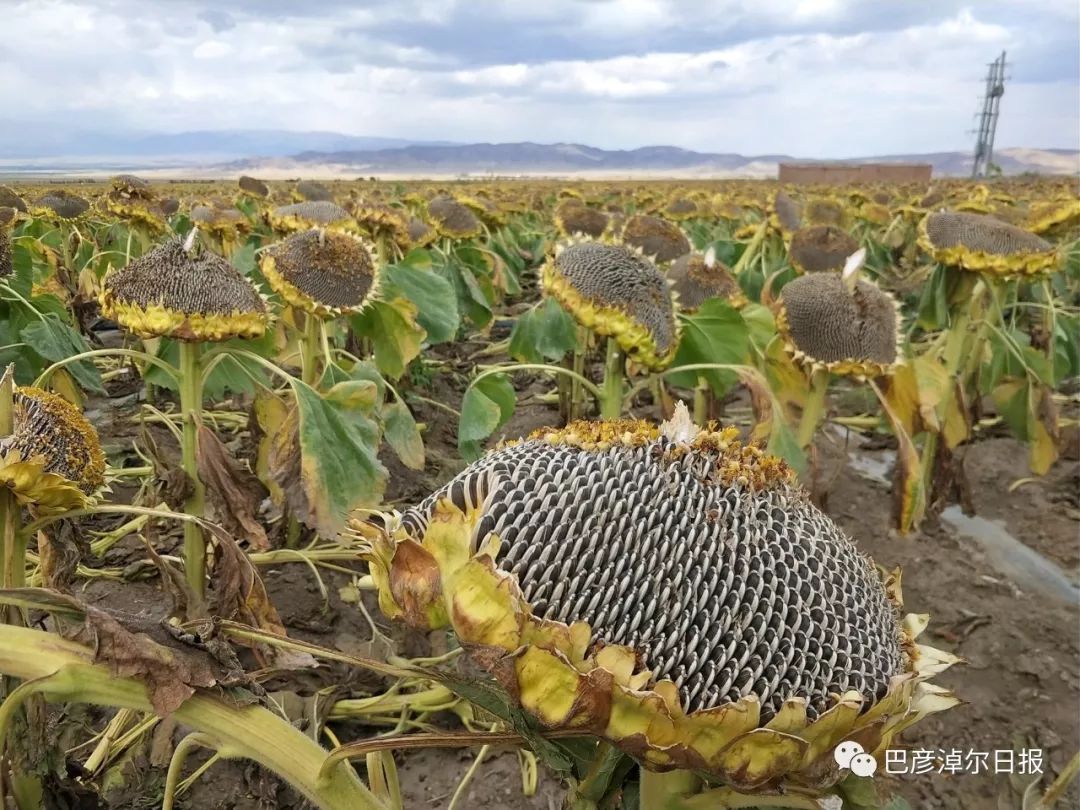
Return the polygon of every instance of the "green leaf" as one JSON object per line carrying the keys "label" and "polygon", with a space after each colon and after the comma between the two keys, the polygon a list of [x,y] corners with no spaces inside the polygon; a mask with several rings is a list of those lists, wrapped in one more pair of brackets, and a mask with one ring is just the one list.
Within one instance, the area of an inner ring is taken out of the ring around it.
{"label": "green leaf", "polygon": [[777,333],[774,318],[771,311],[765,306],[755,303],[749,303],[739,311],[747,327],[752,344],[763,353]]}
{"label": "green leaf", "polygon": [[[720,364],[739,364],[745,362],[749,348],[749,329],[741,314],[722,299],[712,299],[707,301],[693,314],[680,314],[683,324],[683,334],[672,367],[675,371],[681,366],[709,363]],[[673,385],[684,388],[692,388],[696,386],[698,378],[703,376],[716,396],[722,396],[738,379],[734,372],[717,370],[668,373],[667,378]]]}
{"label": "green leaf", "polygon": [[949,320],[948,297],[948,284],[949,276],[947,267],[937,265],[933,271],[923,288],[922,296],[919,302],[917,320],[919,326],[925,330],[931,331],[947,327]]}
{"label": "green leaf", "polygon": [[303,518],[324,537],[333,538],[343,529],[348,515],[359,507],[379,505],[387,483],[387,471],[377,459],[377,450],[380,439],[378,427],[370,417],[368,407],[359,406],[355,396],[332,399],[320,395],[316,390],[294,378],[291,383],[296,399],[299,416],[300,477],[291,486],[303,486],[309,512]]}
{"label": "green leaf", "polygon": [[515,323],[510,335],[509,354],[517,361],[531,363],[539,363],[546,360],[559,361],[577,346],[577,329],[573,318],[552,298],[547,298],[521,315]]}
{"label": "green leaf", "polygon": [[383,406],[381,413],[384,426],[384,436],[388,443],[406,467],[416,470],[423,469],[425,462],[425,454],[423,442],[417,425],[408,407],[401,400],[396,400]]}
{"label": "green leaf", "polygon": [[[268,383],[266,372],[259,363],[234,355],[229,355],[215,366],[204,382],[203,393],[205,401],[222,400],[228,393],[243,394],[253,394],[257,387],[253,379]],[[271,329],[264,336],[253,340],[235,339],[216,344],[214,347],[233,348],[254,353],[262,357],[272,357],[274,337]],[[144,372],[145,382],[169,390],[178,390],[175,381],[156,366],[148,366]],[[170,339],[162,337],[156,356],[175,367],[179,367],[179,343]],[[209,360],[203,359],[204,365]]]}
{"label": "green leaf", "polygon": [[371,338],[377,367],[382,374],[393,379],[399,378],[404,372],[409,363],[420,353],[421,344],[425,336],[423,329],[415,322],[416,306],[402,297],[389,302],[378,300],[373,302],[360,313],[349,318],[356,334]]}
{"label": "green leaf", "polygon": [[463,399],[458,438],[459,448],[464,458],[471,461],[480,455],[480,443],[508,421],[513,414],[516,402],[514,388],[504,374],[494,374],[482,378],[472,384],[466,392]]}
{"label": "green leaf", "polygon": [[256,268],[255,245],[251,243],[245,243],[237,248],[233,253],[231,257],[231,263],[246,276],[251,275]]}
{"label": "green leaf", "polygon": [[[50,312],[21,331],[19,339],[48,361],[55,362],[67,359],[90,349],[83,337],[54,312]],[[85,390],[100,394],[105,393],[99,372],[90,360],[82,360],[66,366],[72,376]]]}
{"label": "green leaf", "polygon": [[453,285],[441,276],[432,271],[430,256],[425,250],[411,251],[399,264],[389,266],[384,269],[384,292],[387,299],[392,300],[397,297],[404,297],[417,306],[416,320],[427,333],[427,341],[432,344],[453,340],[460,324],[458,305]]}

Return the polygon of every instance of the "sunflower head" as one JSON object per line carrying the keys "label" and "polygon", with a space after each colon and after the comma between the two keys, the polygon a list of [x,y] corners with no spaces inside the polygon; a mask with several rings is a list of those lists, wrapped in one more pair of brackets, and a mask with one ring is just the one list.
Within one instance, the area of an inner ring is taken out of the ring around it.
{"label": "sunflower head", "polygon": [[416,217],[410,217],[407,227],[408,233],[411,244],[420,248],[428,246],[438,238],[438,234],[436,230],[423,220]]}
{"label": "sunflower head", "polygon": [[325,186],[317,181],[307,180],[302,180],[296,184],[293,195],[297,201],[326,202],[333,202],[334,198],[333,193]]}
{"label": "sunflower head", "polygon": [[0,185],[0,207],[9,208],[13,209],[18,212],[26,213],[28,209],[24,200],[11,188],[7,186]]}
{"label": "sunflower head", "polygon": [[816,225],[801,228],[792,235],[789,247],[789,257],[793,266],[802,273],[838,271],[843,268],[848,257],[858,250],[860,244],[846,231],[833,225]]}
{"label": "sunflower head", "polygon": [[363,239],[346,233],[314,229],[294,234],[263,253],[261,269],[269,284],[287,303],[304,311],[325,317],[360,312],[372,299],[378,287],[378,265],[371,247]]}
{"label": "sunflower head", "polygon": [[452,239],[468,239],[481,235],[482,229],[480,221],[472,210],[467,206],[449,196],[438,196],[429,201],[427,207],[428,219],[440,236]]}
{"label": "sunflower head", "polygon": [[278,207],[267,213],[269,224],[277,233],[288,234],[316,228],[354,232],[358,229],[347,210],[329,200],[317,200],[300,202]]}
{"label": "sunflower head", "polygon": [[842,778],[831,753],[841,741],[854,740],[879,757],[900,731],[926,713],[946,709],[959,702],[928,680],[958,659],[915,642],[927,618],[901,615],[900,572],[887,574],[862,555],[851,540],[798,489],[785,463],[739,440],[737,429],[697,430],[683,407],[664,425],[626,420],[600,423],[578,422],[497,448],[407,513],[352,525],[363,541],[383,612],[420,628],[452,630],[469,656],[541,727],[605,739],[651,770],[693,769],[741,794],[784,793],[789,786],[823,794]]}
{"label": "sunflower head", "polygon": [[1030,232],[987,215],[952,211],[942,211],[927,215],[920,224],[919,245],[938,262],[971,271],[988,273],[1001,276],[1024,276],[1053,271],[1058,265],[1060,256],[1053,244]]}
{"label": "sunflower head", "polygon": [[775,196],[770,217],[770,222],[774,228],[784,234],[797,230],[801,225],[803,217],[803,210],[801,205],[784,191],[778,191]]}
{"label": "sunflower head", "polygon": [[804,209],[804,221],[809,225],[829,225],[841,229],[847,227],[847,210],[843,203],[835,199],[820,197],[809,200]]}
{"label": "sunflower head", "polygon": [[554,219],[558,232],[565,237],[580,235],[592,238],[600,238],[608,228],[610,220],[607,214],[594,208],[589,207],[576,197],[567,197],[560,201],[554,212]]}
{"label": "sunflower head", "polygon": [[726,300],[738,309],[748,302],[730,269],[724,263],[717,260],[714,252],[703,254],[692,252],[680,257],[673,262],[667,272],[667,278],[676,294],[679,307],[687,311],[695,311],[709,298],[720,298]]}
{"label": "sunflower head", "polygon": [[350,208],[353,218],[359,227],[361,233],[376,241],[383,239],[389,240],[403,253],[409,250],[413,243],[409,232],[408,221],[404,213],[400,210],[384,204],[369,202],[354,203]]}
{"label": "sunflower head", "polygon": [[585,241],[558,245],[554,255],[541,270],[544,293],[555,298],[584,326],[602,335],[613,337],[632,359],[650,368],[662,368],[672,361],[678,342],[678,330],[673,301],[664,279],[654,264],[637,251],[624,245],[613,245]]}
{"label": "sunflower head", "polygon": [[37,202],[30,213],[55,221],[68,221],[77,220],[89,210],[91,204],[82,197],[70,193],[62,189],[58,189],[45,194]]}
{"label": "sunflower head", "polygon": [[689,252],[691,248],[688,238],[677,225],[660,217],[639,214],[629,218],[624,225],[621,238],[624,243],[640,250],[646,256],[659,263],[667,263]]}
{"label": "sunflower head", "polygon": [[186,244],[177,239],[167,241],[125,266],[107,273],[102,283],[101,304],[103,314],[128,330],[143,337],[163,336],[188,341],[223,341],[235,337],[249,338],[261,336],[265,330],[268,317],[265,303],[249,280],[223,257],[193,246],[193,233]]}
{"label": "sunflower head", "polygon": [[833,373],[858,377],[874,377],[892,372],[898,359],[899,309],[895,300],[871,282],[859,279],[852,283],[839,273],[815,273],[801,276],[783,287],[776,325],[787,349],[800,363],[810,368],[823,368]]}
{"label": "sunflower head", "polygon": [[120,190],[114,189],[103,196],[99,201],[99,206],[105,211],[135,225],[140,225],[157,234],[163,233],[167,227],[165,212],[152,196],[145,196],[141,194],[131,194]]}
{"label": "sunflower head", "polygon": [[79,508],[86,504],[90,496],[104,484],[105,459],[95,430],[76,407],[59,396],[36,388],[15,388],[13,400],[13,431],[9,436],[0,438],[0,485],[11,489],[19,502],[32,507],[39,512],[56,512]]}
{"label": "sunflower head", "polygon": [[694,200],[687,197],[674,197],[663,208],[662,213],[665,218],[672,221],[683,221],[692,219],[702,216],[702,210],[698,203]]}
{"label": "sunflower head", "polygon": [[250,176],[242,175],[238,178],[238,186],[241,192],[251,197],[263,199],[269,196],[270,190],[266,183],[256,178]]}
{"label": "sunflower head", "polygon": [[128,198],[136,197],[146,199],[153,199],[154,196],[149,182],[132,174],[121,174],[111,178],[110,183],[112,191],[121,196]]}

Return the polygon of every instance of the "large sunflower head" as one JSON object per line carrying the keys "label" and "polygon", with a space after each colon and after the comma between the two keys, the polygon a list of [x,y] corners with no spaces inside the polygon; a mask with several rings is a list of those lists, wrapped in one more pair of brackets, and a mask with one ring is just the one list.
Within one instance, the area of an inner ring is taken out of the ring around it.
{"label": "large sunflower head", "polygon": [[435,241],[438,237],[437,231],[425,221],[416,217],[410,217],[407,227],[409,238],[412,245],[420,248],[425,247]]}
{"label": "large sunflower head", "polygon": [[314,228],[355,232],[357,228],[348,211],[330,200],[315,200],[295,203],[278,207],[270,211],[267,216],[270,226],[278,233],[289,234]]}
{"label": "large sunflower head", "polygon": [[789,247],[789,257],[793,266],[802,273],[838,271],[843,268],[848,257],[858,250],[859,244],[847,231],[833,225],[816,225],[801,228],[792,235]]}
{"label": "large sunflower head", "polygon": [[110,183],[111,189],[118,194],[128,198],[135,197],[140,197],[146,199],[153,199],[154,195],[149,182],[132,174],[121,174],[111,178]]}
{"label": "large sunflower head", "polygon": [[624,243],[640,250],[654,261],[661,263],[667,263],[689,252],[691,248],[688,238],[678,226],[661,217],[639,214],[629,218],[624,225],[621,238]]}
{"label": "large sunflower head", "polygon": [[58,395],[34,388],[15,388],[13,400],[13,432],[8,436],[0,438],[0,485],[9,488],[19,502],[39,512],[58,512],[82,507],[104,483],[105,459],[95,430],[76,407]]}
{"label": "large sunflower head", "polygon": [[714,252],[711,250],[704,255],[696,252],[691,252],[680,257],[673,262],[667,272],[667,277],[676,295],[679,308],[688,311],[695,311],[709,298],[722,298],[738,308],[746,304],[747,300],[730,269],[722,262],[716,259]]}
{"label": "large sunflower head", "polygon": [[919,245],[938,262],[977,272],[981,271],[1000,276],[1021,276],[1053,271],[1057,266],[1060,258],[1055,246],[1035,234],[987,215],[943,210],[926,216],[920,225]]}
{"label": "large sunflower head", "polygon": [[427,206],[428,219],[440,236],[452,239],[468,239],[481,235],[482,227],[480,221],[469,207],[448,196],[440,196],[432,199]]}
{"label": "large sunflower head", "polygon": [[32,209],[31,213],[53,221],[71,221],[79,219],[90,209],[90,203],[82,197],[68,192],[62,189],[58,189],[49,192],[41,197]]}
{"label": "large sunflower head", "polygon": [[560,201],[554,212],[554,220],[558,231],[562,236],[567,237],[578,235],[594,238],[599,238],[604,234],[610,224],[610,218],[602,211],[589,207],[576,197],[567,197]]}
{"label": "large sunflower head", "polygon": [[[134,225],[143,226],[151,232],[161,234],[167,229],[166,214],[160,204],[148,193],[130,193],[125,190],[115,188],[99,199],[98,204],[105,211]],[[114,178],[114,185],[122,178]]]}
{"label": "large sunflower head", "polygon": [[407,252],[412,245],[407,217],[401,210],[381,203],[361,201],[351,206],[351,213],[362,234],[377,242],[386,240],[396,246],[402,253]]}
{"label": "large sunflower head", "polygon": [[807,225],[815,226],[820,225],[827,225],[842,229],[847,226],[848,215],[846,206],[836,198],[817,197],[808,201],[804,209],[804,214],[803,218]]}
{"label": "large sunflower head", "polygon": [[553,296],[584,326],[602,335],[613,337],[630,358],[650,368],[662,368],[672,361],[678,342],[678,328],[673,301],[663,276],[653,263],[632,248],[595,242],[573,242],[559,245],[541,272],[544,293]]}
{"label": "large sunflower head", "polygon": [[290,236],[263,253],[261,269],[269,284],[287,303],[304,311],[321,316],[333,316],[361,311],[372,299],[378,287],[378,265],[371,247],[361,238],[345,233],[313,229]]}
{"label": "large sunflower head", "polygon": [[671,199],[663,208],[662,213],[665,218],[674,221],[683,221],[693,219],[703,215],[703,210],[696,201],[688,197],[676,196]]}
{"label": "large sunflower head", "polygon": [[822,368],[837,374],[868,378],[890,373],[898,362],[899,310],[896,300],[869,281],[845,277],[840,273],[814,273],[801,276],[783,287],[776,321],[778,330],[788,351],[803,365],[813,369]]}
{"label": "large sunflower head", "polygon": [[193,231],[185,242],[175,239],[164,243],[123,267],[107,273],[102,283],[101,304],[103,314],[128,330],[143,337],[163,336],[188,341],[223,341],[235,337],[249,338],[261,336],[265,330],[268,317],[265,303],[249,280],[227,260],[195,245]]}
{"label": "large sunflower head", "polygon": [[486,455],[416,507],[375,524],[353,524],[367,543],[370,568],[384,613],[423,629],[451,629],[467,652],[540,727],[603,738],[651,770],[694,769],[738,794],[781,793],[792,787],[814,794],[826,792],[842,778],[831,752],[849,739],[880,758],[899,732],[927,713],[949,708],[959,701],[928,680],[957,659],[915,642],[927,617],[901,617],[900,573],[879,570],[831,520],[812,505],[783,462],[740,440],[736,429],[698,431],[682,407],[671,422],[575,422],[560,430],[543,430]]}

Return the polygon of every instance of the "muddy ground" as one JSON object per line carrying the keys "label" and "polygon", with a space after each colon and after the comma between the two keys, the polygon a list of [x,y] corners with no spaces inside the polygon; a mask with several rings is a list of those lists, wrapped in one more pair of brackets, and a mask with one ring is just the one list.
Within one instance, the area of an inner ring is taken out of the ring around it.
{"label": "muddy ground", "polygon": [[[1080,747],[1080,617],[1074,593],[1046,585],[1047,570],[1074,588],[1080,554],[1080,463],[1060,460],[1046,477],[1027,481],[1026,452],[1018,443],[992,431],[968,448],[964,463],[978,517],[993,523],[958,528],[946,520],[931,522],[913,536],[899,537],[890,527],[889,449],[859,448],[857,438],[836,432],[821,436],[819,448],[829,485],[828,512],[880,565],[904,568],[903,589],[907,610],[931,614],[930,643],[963,657],[967,661],[939,679],[967,702],[961,707],[918,724],[904,741],[914,748],[987,752],[1018,747],[1044,749],[1047,782]],[[325,606],[306,565],[284,564],[262,570],[268,590],[291,634],[353,653],[368,652],[369,627],[355,606],[342,602],[336,589],[348,578],[329,576],[330,602]],[[1021,805],[1008,776],[981,775],[915,775],[896,778],[895,789],[917,810],[999,810]],[[217,762],[182,799],[180,807],[221,810],[304,806],[289,791],[253,766]],[[392,458],[383,458],[393,474],[388,498],[402,505],[414,502],[462,468],[456,447],[456,421],[444,411],[418,401],[412,404],[418,420],[426,423],[427,468],[419,473],[406,470]],[[517,755],[500,751],[486,761],[458,807],[469,808],[557,810],[563,794],[556,780],[541,771],[537,795],[523,797]],[[475,751],[425,750],[398,756],[405,808],[443,808],[474,759]],[[122,584],[96,580],[82,591],[94,604],[155,617],[164,610],[161,592],[154,581]],[[331,666],[270,684],[268,688],[308,694],[334,683],[378,690],[377,681],[362,673]],[[514,382],[525,392],[514,419],[499,434],[512,438],[559,419],[554,408],[536,402],[539,382],[523,376]],[[130,789],[114,794],[111,807],[153,807],[162,772],[136,760],[143,767]],[[457,408],[465,378],[442,375],[436,389],[422,394]],[[120,566],[143,555],[137,544],[125,542],[112,551],[104,564]],[[122,443],[132,437],[122,414],[103,425],[109,441]],[[985,535],[1002,531],[1040,556],[1034,563],[1005,539],[988,548]],[[421,654],[426,639],[394,632],[405,654]],[[341,739],[356,739],[375,731],[355,724],[334,727]],[[468,344],[460,344],[445,358],[451,366],[468,367]],[[1064,806],[1080,807],[1075,786]]]}

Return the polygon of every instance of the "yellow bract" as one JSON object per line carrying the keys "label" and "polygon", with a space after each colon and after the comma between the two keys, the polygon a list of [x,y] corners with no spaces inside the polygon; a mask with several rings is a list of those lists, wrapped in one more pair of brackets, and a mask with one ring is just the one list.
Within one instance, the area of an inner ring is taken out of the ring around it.
{"label": "yellow bract", "polygon": [[[514,578],[494,565],[499,540],[489,536],[481,548],[474,548],[483,506],[463,511],[446,498],[438,503],[422,538],[410,537],[397,525],[373,538],[368,559],[384,612],[424,629],[452,629],[473,658],[490,672],[516,701],[547,729],[573,729],[608,740],[651,769],[694,769],[744,792],[783,790],[786,785],[825,790],[841,778],[831,751],[842,740],[857,740],[873,755],[881,757],[898,732],[925,715],[958,704],[956,697],[926,681],[959,659],[914,642],[926,625],[926,617],[910,616],[904,621],[903,638],[907,672],[893,678],[886,696],[862,714],[863,699],[856,691],[837,696],[833,707],[813,721],[807,719],[805,699],[792,697],[766,727],[760,727],[760,707],[756,697],[687,714],[682,708],[675,683],[655,680],[630,648],[593,642],[590,628],[580,621],[570,625],[534,617]],[[884,588],[899,609],[901,605],[899,572],[882,573]],[[370,525],[360,530],[371,537]]]}
{"label": "yellow bract", "polygon": [[264,334],[266,326],[266,315],[262,312],[234,312],[228,315],[218,314],[187,313],[174,310],[159,304],[143,307],[136,304],[119,302],[111,294],[106,286],[101,297],[102,314],[141,337],[166,336],[189,341],[222,341],[234,338],[256,338]]}
{"label": "yellow bract", "polygon": [[1028,276],[1043,273],[1053,272],[1059,264],[1060,256],[1056,249],[1037,252],[1018,252],[1010,254],[1002,254],[973,250],[962,245],[957,245],[950,247],[935,247],[926,231],[929,218],[924,218],[919,226],[918,245],[939,263],[975,272],[983,272],[1004,277],[1015,276]]}

